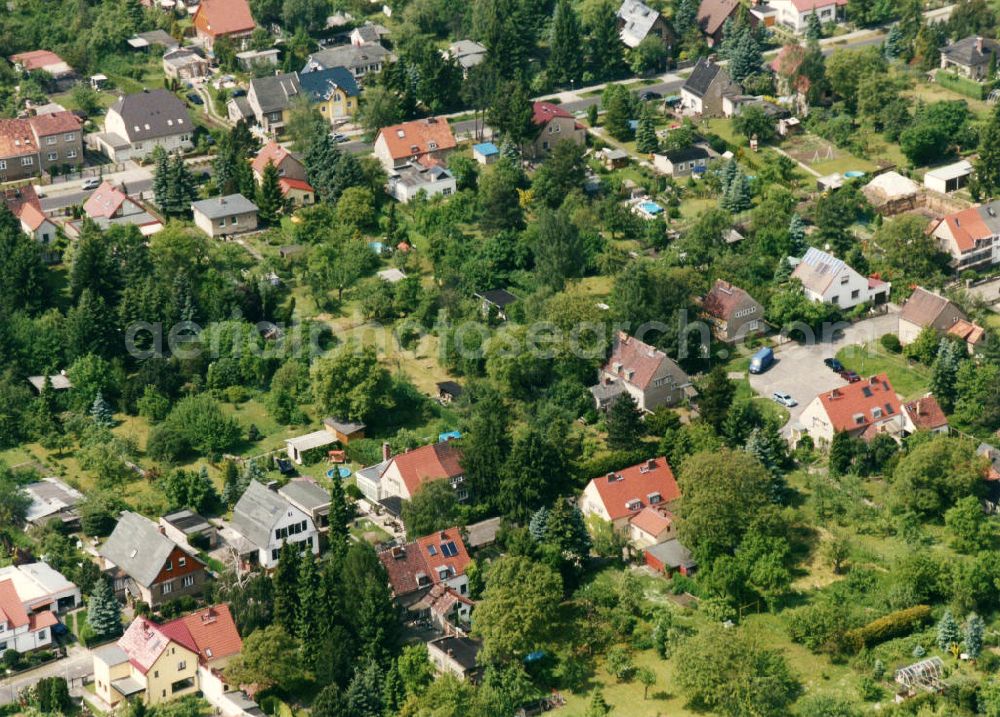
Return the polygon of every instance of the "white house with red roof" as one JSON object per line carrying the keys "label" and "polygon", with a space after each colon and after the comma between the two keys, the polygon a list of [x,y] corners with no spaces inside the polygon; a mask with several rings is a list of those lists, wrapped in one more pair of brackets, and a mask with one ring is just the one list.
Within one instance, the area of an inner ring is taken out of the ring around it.
{"label": "white house with red roof", "polygon": [[52,645],[52,629],[58,622],[57,613],[77,607],[81,602],[80,589],[48,564],[41,562],[0,568],[0,655],[8,649],[23,653]]}
{"label": "white house with red roof", "polygon": [[450,125],[445,118],[430,117],[394,125],[380,129],[373,146],[373,152],[388,173],[409,164],[416,164],[428,167],[444,164],[446,157],[457,145]]}
{"label": "white house with red roof", "polygon": [[931,225],[930,232],[937,241],[941,249],[951,256],[950,265],[957,273],[967,269],[1000,263],[1000,199],[990,203],[970,208],[945,216]]}
{"label": "white house with red roof", "polygon": [[807,28],[809,16],[815,13],[823,25],[840,20],[842,15],[842,8],[846,7],[848,0],[769,0],[768,4],[777,14],[777,22],[797,33],[803,33]]}
{"label": "white house with red roof", "polygon": [[[91,195],[84,204],[83,211],[85,215],[103,229],[115,224],[136,224],[143,236],[149,236],[158,232],[164,227],[161,220],[129,196],[123,188],[117,187],[107,179]],[[74,221],[66,224],[67,231],[72,236],[79,236],[82,226],[82,221]]]}
{"label": "white house with red roof", "polygon": [[547,155],[559,141],[570,141],[582,146],[586,143],[587,129],[575,119],[572,114],[561,106],[547,102],[534,102],[532,106],[532,120],[537,132],[535,139],[526,148],[526,153],[535,158]]}
{"label": "white house with red roof", "polygon": [[599,410],[606,409],[618,397],[626,392],[632,396],[640,410],[651,412],[662,406],[678,405],[688,394],[691,384],[690,378],[679,366],[662,351],[623,332],[618,332],[614,342],[611,357],[599,372],[599,383],[590,389]]}
{"label": "white house with red roof", "polygon": [[386,504],[393,511],[392,503],[411,499],[424,484],[440,480],[448,480],[461,502],[468,497],[464,484],[464,470],[461,465],[461,450],[450,440],[427,445],[392,456],[387,456],[381,463],[361,469],[356,474],[358,487],[370,502]]}
{"label": "white house with red roof", "polygon": [[586,517],[594,516],[611,523],[615,529],[638,541],[642,547],[673,537],[673,518],[672,511],[681,495],[679,486],[665,457],[650,459],[618,471],[613,471],[590,481],[584,490],[579,507]]}
{"label": "white house with red roof", "polygon": [[295,207],[308,206],[315,203],[315,191],[309,182],[304,164],[286,148],[271,139],[259,152],[252,162],[252,170],[258,185],[262,182],[264,171],[269,163],[273,164],[278,171],[279,178],[278,182],[284,197]]}
{"label": "white house with red roof", "polygon": [[853,436],[868,439],[879,433],[885,433],[899,438],[907,426],[901,403],[886,374],[882,373],[820,394],[807,405],[799,419],[803,428],[817,442],[831,442],[835,433],[843,431]]}
{"label": "white house with red roof", "polygon": [[142,617],[137,617],[117,642],[93,650],[94,680],[96,695],[111,707],[127,699],[141,699],[146,705],[155,705],[201,691],[211,704],[218,705],[217,696],[225,695],[229,691],[221,672],[230,659],[242,651],[242,642],[228,605],[222,604],[209,607],[160,625]]}

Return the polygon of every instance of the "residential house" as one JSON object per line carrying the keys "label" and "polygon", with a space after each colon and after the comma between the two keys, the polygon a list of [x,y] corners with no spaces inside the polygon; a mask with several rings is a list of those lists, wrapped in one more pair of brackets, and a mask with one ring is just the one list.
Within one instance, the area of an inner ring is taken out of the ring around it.
{"label": "residential house", "polygon": [[586,128],[581,124],[565,109],[558,105],[547,102],[534,102],[532,108],[532,121],[537,133],[535,138],[526,148],[526,154],[534,158],[545,157],[560,141],[569,141],[581,146],[585,146],[587,134]]}
{"label": "residential house", "polygon": [[676,573],[687,576],[693,573],[697,565],[690,551],[676,539],[671,539],[661,543],[647,547],[644,552],[644,557],[646,565],[664,575],[671,577]]}
{"label": "residential house", "polygon": [[256,26],[247,0],[200,0],[193,21],[196,35],[209,52],[213,51],[214,43],[221,37],[228,37],[237,48],[242,48],[249,39]]}
{"label": "residential house", "polygon": [[278,487],[278,494],[295,507],[306,513],[320,532],[325,532],[329,526],[329,518],[331,503],[331,496],[330,491],[322,487],[313,479],[306,476],[291,479],[285,486]]}
{"label": "residential house", "polygon": [[53,391],[64,391],[73,388],[73,384],[66,374],[65,369],[59,373],[46,376],[29,376],[27,380],[34,388],[38,394],[42,394],[47,380]]}
{"label": "residential house", "polygon": [[352,30],[349,36],[350,44],[356,47],[362,47],[368,44],[381,42],[383,38],[388,37],[391,33],[389,29],[383,25],[366,21],[364,24],[357,27]]}
{"label": "residential house", "polygon": [[481,300],[480,311],[485,318],[495,317],[502,321],[508,320],[508,307],[520,300],[517,296],[506,290],[502,289],[495,290],[486,290],[475,294],[475,297]]}
{"label": "residential house", "polygon": [[708,149],[700,145],[692,145],[686,148],[653,153],[653,166],[656,171],[676,178],[687,177],[693,174],[704,174],[712,155]]}
{"label": "residential house", "polygon": [[791,275],[802,283],[805,295],[810,301],[834,304],[845,310],[870,302],[877,304],[882,303],[888,299],[890,285],[885,282],[864,277],[844,262],[821,250],[810,247]]}
{"label": "residential house", "polygon": [[309,56],[301,72],[304,74],[334,67],[342,67],[347,69],[358,81],[370,74],[377,74],[389,63],[393,60],[392,54],[379,43],[367,43],[360,46],[347,44],[323,49]]}
{"label": "residential house", "polygon": [[24,73],[43,72],[51,77],[59,91],[66,91],[75,83],[77,76],[73,68],[54,52],[47,50],[37,50],[15,54],[9,58],[11,62],[18,71]]}
{"label": "residential house", "polygon": [[985,339],[985,329],[978,325],[965,320],[959,320],[952,325],[947,331],[948,336],[953,337],[965,342],[967,349],[970,354],[974,354],[978,352],[982,343]]}
{"label": "residential house", "polygon": [[[162,221],[133,199],[121,188],[115,186],[107,179],[91,195],[84,204],[83,209],[84,215],[103,229],[116,224],[136,224],[143,236],[149,236],[163,229]],[[66,223],[65,228],[71,237],[79,237],[82,227],[82,219]]]}
{"label": "residential house", "polygon": [[716,47],[723,41],[723,29],[727,20],[734,20],[744,5],[737,0],[701,0],[697,13],[697,21],[709,47]]}
{"label": "residential house", "polygon": [[147,157],[159,146],[169,153],[193,149],[192,137],[194,125],[183,102],[172,93],[164,89],[145,91],[121,97],[107,110],[103,132],[91,136],[98,149],[115,162],[123,162],[129,159],[138,160]]}
{"label": "residential house", "polygon": [[928,393],[921,398],[902,404],[904,415],[904,430],[908,435],[920,431],[948,434],[949,430],[948,420],[937,400],[932,394]]}
{"label": "residential house", "polygon": [[809,15],[816,14],[822,24],[840,21],[843,14],[842,8],[846,7],[848,0],[769,0],[767,4],[777,12],[777,22],[797,33],[804,33],[808,26]]}
{"label": "residential house", "polygon": [[917,286],[902,307],[899,315],[898,336],[901,344],[906,345],[916,340],[922,330],[931,326],[938,332],[943,334],[951,329],[957,322],[967,320],[965,313],[954,303],[940,295]]}
{"label": "residential house", "polygon": [[[592,479],[584,489],[579,506],[584,516],[597,518],[610,523],[616,531],[629,538],[643,541],[646,534],[662,540],[674,537],[675,529],[672,517],[681,493],[671,468],[665,457],[659,457]],[[667,520],[668,525],[661,527],[653,525],[654,513]],[[653,544],[651,540],[637,546],[642,547]]]}
{"label": "residential house", "polygon": [[203,517],[186,508],[161,517],[158,522],[167,537],[179,545],[208,550],[216,547],[218,540],[218,530]]}
{"label": "residential house", "polygon": [[654,37],[660,39],[668,48],[672,42],[673,31],[668,22],[660,13],[639,0],[623,0],[617,14],[619,33],[622,41],[628,48],[635,48],[648,37]]}
{"label": "residential house", "polygon": [[[428,608],[423,600],[434,585],[441,584],[464,596],[468,594],[468,580],[465,571],[471,560],[458,528],[452,527],[378,553],[379,558],[386,570],[394,597],[401,606],[412,613],[418,613],[414,617],[428,614]],[[463,619],[467,619],[471,611],[466,605],[463,611]]]}
{"label": "residential house", "polygon": [[428,167],[417,163],[411,163],[406,165],[389,170],[386,188],[387,193],[398,201],[404,204],[421,195],[428,199],[437,196],[451,196],[457,191],[457,184],[454,176],[447,168],[437,165]]}
{"label": "residential house", "polygon": [[807,405],[800,417],[800,423],[816,442],[831,442],[835,433],[843,431],[855,437],[870,438],[879,433],[886,433],[898,438],[906,428],[906,420],[899,400],[887,376],[883,373],[820,394]]}
{"label": "residential house", "polygon": [[662,351],[619,330],[614,341],[611,356],[599,372],[599,383],[590,389],[599,410],[607,408],[617,397],[626,392],[631,395],[641,411],[652,412],[663,406],[676,406],[689,395],[690,379],[679,366]]}
{"label": "residential house", "polygon": [[192,48],[177,48],[165,52],[162,58],[162,67],[166,78],[182,81],[205,78],[209,73],[209,61]]}
{"label": "residential house", "polygon": [[283,132],[295,99],[302,94],[298,73],[292,72],[253,78],[250,82],[250,86],[246,98],[257,124],[268,134],[278,135]]}
{"label": "residential house", "polygon": [[24,485],[24,491],[31,501],[25,516],[26,523],[38,527],[54,522],[69,529],[73,529],[79,525],[80,516],[76,508],[83,500],[83,494],[55,477],[45,477],[38,481]]}
{"label": "residential house", "polygon": [[442,165],[451,151],[455,149],[456,142],[449,123],[446,119],[432,117],[424,119],[410,121],[380,129],[374,144],[373,152],[387,172],[411,163],[418,163],[424,166]]}
{"label": "residential house", "polygon": [[471,638],[462,636],[446,636],[432,640],[427,643],[428,659],[439,674],[450,674],[463,681],[475,682],[479,677],[481,669],[476,662],[481,648],[481,643]]}
{"label": "residential house", "polygon": [[702,310],[713,326],[713,332],[717,339],[726,342],[740,341],[749,336],[763,331],[766,326],[763,320],[764,307],[744,290],[722,280],[716,280],[712,288],[702,300]]}
{"label": "residential house", "polygon": [[343,67],[333,67],[299,75],[299,82],[301,89],[309,98],[310,102],[331,125],[342,123],[354,116],[358,108],[359,89],[356,80],[350,71]]}
{"label": "residential house", "polygon": [[278,66],[280,51],[276,48],[260,50],[248,50],[237,53],[236,57],[241,69],[256,74],[265,69]]}
{"label": "residential house", "polygon": [[278,170],[279,178],[279,184],[286,199],[294,206],[307,206],[315,203],[315,189],[309,184],[306,170],[303,163],[287,149],[272,140],[261,149],[252,163],[253,172],[258,185],[262,180],[264,170],[268,162],[273,163]]}
{"label": "residential house", "polygon": [[461,450],[452,442],[445,441],[427,445],[391,456],[384,452],[382,462],[356,472],[357,486],[371,503],[385,505],[388,498],[389,508],[400,505],[399,501],[411,499],[421,487],[427,483],[440,480],[448,480],[461,502],[468,497],[464,484],[464,470],[460,464]]}
{"label": "residential house", "polygon": [[79,588],[43,561],[17,566],[0,567],[0,653],[10,650],[22,653],[51,646],[53,642],[52,630],[59,622],[57,614],[83,605]]}
{"label": "residential house", "polygon": [[727,70],[711,58],[700,58],[681,89],[681,105],[686,110],[707,117],[724,117],[723,99],[726,95],[742,95],[742,88],[731,79]]}
{"label": "residential house", "polygon": [[980,268],[1000,262],[1000,199],[990,203],[966,209],[946,216],[931,225],[931,233],[937,240],[942,250],[951,256],[950,266],[957,273],[973,268]]}
{"label": "residential house", "polygon": [[316,201],[315,189],[307,181],[290,178],[281,178],[278,183],[285,201],[295,208],[314,205]]}
{"label": "residential house", "polygon": [[54,245],[58,237],[58,229],[56,224],[40,209],[34,204],[27,203],[21,206],[20,210],[16,215],[20,222],[21,230],[42,246],[45,258],[49,263],[57,263],[61,258],[60,253]]}
{"label": "residential house", "polygon": [[967,160],[960,161],[932,169],[925,173],[923,180],[924,186],[931,190],[944,194],[950,193],[967,186],[973,171],[973,164]]}
{"label": "residential house", "polygon": [[136,617],[118,641],[93,650],[94,683],[95,693],[108,705],[115,706],[125,700],[139,700],[148,705],[154,705],[199,692],[214,706],[220,706],[220,698],[228,692],[222,671],[232,658],[242,652],[242,642],[228,605],[218,604],[160,625],[142,616]]}
{"label": "residential house", "polygon": [[79,167],[83,161],[82,125],[76,115],[66,111],[56,111],[26,118],[10,119],[0,119],[0,181],[4,182],[34,177],[44,172],[52,172],[53,168],[65,171]]}
{"label": "residential house", "polygon": [[193,202],[191,206],[194,224],[210,237],[227,236],[256,230],[258,225],[258,207],[254,202],[237,193]]}
{"label": "residential house", "polygon": [[297,545],[303,550],[310,550],[314,555],[319,553],[319,536],[314,522],[306,512],[290,503],[287,499],[256,481],[252,481],[233,509],[232,529],[248,543],[241,556],[249,564],[255,563],[266,569],[276,567],[281,547],[287,542]]}
{"label": "residential house", "polygon": [[486,165],[496,162],[500,156],[500,151],[494,143],[489,142],[474,144],[472,148],[473,157],[479,164]]}
{"label": "residential house", "polygon": [[921,198],[921,189],[919,184],[895,171],[889,171],[878,175],[865,185],[862,192],[875,209],[884,216],[891,216],[916,209]]}
{"label": "residential house", "polygon": [[105,543],[98,550],[102,568],[113,577],[116,595],[140,602],[154,608],[177,597],[201,594],[208,576],[205,564],[196,556],[187,552],[165,535],[165,531],[148,519],[132,511],[123,511],[119,517],[117,525]]}
{"label": "residential house", "polygon": [[954,42],[941,49],[940,58],[940,69],[954,72],[966,78],[979,82],[993,80],[989,75],[991,66],[996,71],[998,56],[1000,52],[1000,42],[994,39],[977,36],[970,36]]}
{"label": "residential house", "polygon": [[471,68],[481,64],[484,60],[488,49],[480,43],[470,40],[460,40],[450,44],[446,52],[444,52],[445,56],[455,60],[462,69],[464,77],[468,78],[468,73]]}

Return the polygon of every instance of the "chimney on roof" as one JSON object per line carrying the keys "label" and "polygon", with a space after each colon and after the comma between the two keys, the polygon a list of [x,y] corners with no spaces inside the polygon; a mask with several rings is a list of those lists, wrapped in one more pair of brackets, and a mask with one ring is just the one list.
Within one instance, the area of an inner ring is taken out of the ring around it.
{"label": "chimney on roof", "polygon": [[382,447],[382,461],[388,461],[391,457],[391,448],[389,442],[383,442]]}
{"label": "chimney on roof", "polygon": [[875,385],[879,382],[877,376],[874,375],[870,377],[869,381],[871,385]]}
{"label": "chimney on roof", "polygon": [[983,53],[984,41],[982,37],[978,36],[976,39],[976,47],[977,51],[981,54]]}
{"label": "chimney on roof", "polygon": [[646,465],[647,469],[652,470],[656,469],[656,460],[652,458],[651,458],[647,460]]}
{"label": "chimney on roof", "polygon": [[159,534],[164,535],[165,535],[165,527],[161,525],[158,525],[157,527]]}
{"label": "chimney on roof", "polygon": [[832,398],[839,398],[841,394],[840,393],[839,389],[836,389],[836,388],[831,391],[830,396]]}
{"label": "chimney on roof", "polygon": [[447,537],[447,533],[445,530],[441,530],[439,533],[440,538],[445,540],[448,536]]}
{"label": "chimney on roof", "polygon": [[277,492],[278,488],[278,483],[279,482],[271,480],[273,481],[269,481],[266,485],[267,489],[273,492]]}

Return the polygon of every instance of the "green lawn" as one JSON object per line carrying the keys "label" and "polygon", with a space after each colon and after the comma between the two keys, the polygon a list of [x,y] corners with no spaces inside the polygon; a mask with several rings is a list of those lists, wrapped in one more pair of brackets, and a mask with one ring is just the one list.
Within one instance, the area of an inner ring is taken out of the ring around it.
{"label": "green lawn", "polygon": [[902,356],[888,353],[877,343],[863,345],[856,345],[845,347],[838,352],[837,357],[848,369],[854,370],[863,377],[881,373],[886,373],[896,392],[905,400],[910,400],[924,395],[929,389],[930,374],[926,369],[913,365]]}

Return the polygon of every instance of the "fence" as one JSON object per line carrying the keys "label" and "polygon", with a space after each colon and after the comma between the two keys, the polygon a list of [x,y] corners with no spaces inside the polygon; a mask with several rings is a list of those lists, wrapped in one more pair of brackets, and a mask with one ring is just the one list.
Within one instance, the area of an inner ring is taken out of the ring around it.
{"label": "fence", "polygon": [[938,71],[935,75],[935,81],[940,85],[945,88],[977,100],[984,100],[987,94],[988,87],[985,85],[950,72]]}
{"label": "fence", "polygon": [[84,178],[97,177],[126,170],[128,166],[126,162],[119,163],[111,163],[95,166],[85,167],[75,171],[68,172],[64,174],[52,175],[46,174],[42,176],[41,181],[42,185],[55,185],[79,180]]}

